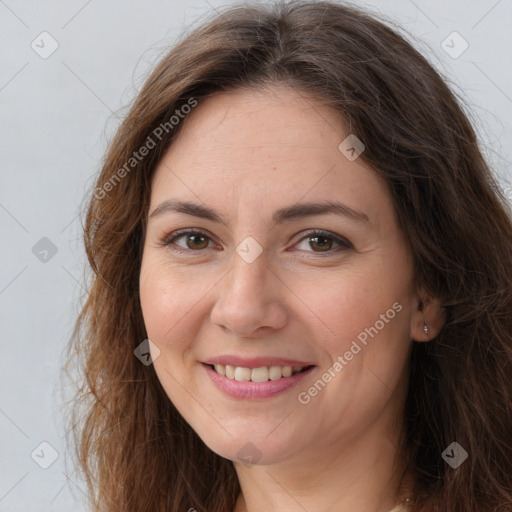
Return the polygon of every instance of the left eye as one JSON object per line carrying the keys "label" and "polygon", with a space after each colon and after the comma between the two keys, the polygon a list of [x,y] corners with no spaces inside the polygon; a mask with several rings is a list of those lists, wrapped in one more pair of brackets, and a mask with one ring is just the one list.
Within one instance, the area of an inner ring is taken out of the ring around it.
{"label": "left eye", "polygon": [[[337,249],[349,249],[353,247],[352,244],[345,239],[328,232],[322,231],[314,231],[308,233],[300,239],[296,246],[301,250],[308,252],[332,254]],[[211,248],[210,244],[214,244],[208,235],[201,231],[195,230],[187,230],[185,231],[177,232],[166,238],[161,245],[168,246],[175,245],[173,249],[179,252],[196,251],[200,251],[204,249]],[[309,252],[308,249],[300,248],[300,244],[309,244],[309,248],[315,249]],[[184,244],[176,243],[180,240],[184,240]],[[333,248],[336,243],[338,247]]]}
{"label": "left eye", "polygon": [[[184,250],[190,249],[195,251],[200,250],[207,248],[211,241],[210,237],[200,231],[191,230],[179,232],[164,241],[164,245],[169,245],[173,244],[177,245],[179,249]],[[185,239],[185,246],[176,243],[176,241],[181,239]]]}
{"label": "left eye", "polygon": [[353,247],[346,239],[324,231],[314,231],[307,234],[300,239],[298,246],[304,243],[308,244],[310,248],[316,247],[320,250],[314,250],[315,253],[334,253],[333,244],[337,244],[339,249],[348,249]]}

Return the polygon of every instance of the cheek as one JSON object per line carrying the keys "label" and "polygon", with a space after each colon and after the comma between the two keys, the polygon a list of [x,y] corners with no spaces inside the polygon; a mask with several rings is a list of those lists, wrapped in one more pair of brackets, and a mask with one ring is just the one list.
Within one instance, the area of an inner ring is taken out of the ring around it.
{"label": "cheek", "polygon": [[409,348],[409,283],[406,266],[401,273],[385,273],[382,265],[376,265],[361,274],[345,275],[336,292],[330,293],[328,297],[323,299],[323,319],[337,335],[328,338],[324,347],[329,356],[330,361],[340,363],[339,378],[333,379],[337,382],[330,388],[331,398],[336,397],[348,387],[351,391],[351,397],[347,403],[358,404],[367,403],[367,408],[357,408],[357,414],[373,414],[378,412],[392,390],[396,389],[406,364]]}
{"label": "cheek", "polygon": [[153,367],[167,395],[180,411],[186,410],[191,405],[187,393],[183,393],[182,383],[186,382],[188,373],[187,367],[190,362],[191,347],[196,336],[196,332],[200,325],[196,320],[201,303],[208,289],[204,283],[179,278],[179,272],[173,271],[165,262],[147,257],[142,263],[140,278],[140,299],[142,312],[148,338],[157,346],[160,351],[158,357],[154,361]]}
{"label": "cheek", "polygon": [[191,320],[211,287],[204,280],[188,279],[180,278],[179,272],[174,272],[165,265],[158,261],[153,263],[148,260],[142,264],[140,279],[140,295],[141,307],[148,337],[159,345],[165,345],[170,348],[182,345],[184,339],[190,338]]}
{"label": "cheek", "polygon": [[[405,367],[410,346],[408,335],[409,329],[408,281],[405,271],[401,274],[383,273],[382,265],[376,264],[365,268],[364,272],[345,272],[338,282],[331,282],[330,292],[318,296],[317,309],[322,322],[329,326],[329,335],[317,338],[327,356],[324,371],[333,368],[336,376],[323,398],[327,404],[333,401],[339,404],[340,417],[345,415],[361,422],[367,421],[362,416],[376,414],[388,398],[390,391],[396,389]],[[365,407],[355,407],[351,405],[364,403]]]}
{"label": "cheek", "polygon": [[[332,353],[347,350],[353,340],[358,338],[364,342],[366,329],[376,326],[379,332],[390,334],[402,328],[407,316],[403,312],[406,286],[405,280],[386,277],[379,265],[367,265],[364,269],[334,273],[325,281],[317,281],[315,287],[303,285],[297,291],[297,296],[305,298],[305,302],[310,310],[314,313],[328,352]],[[322,333],[328,334],[325,338]]]}

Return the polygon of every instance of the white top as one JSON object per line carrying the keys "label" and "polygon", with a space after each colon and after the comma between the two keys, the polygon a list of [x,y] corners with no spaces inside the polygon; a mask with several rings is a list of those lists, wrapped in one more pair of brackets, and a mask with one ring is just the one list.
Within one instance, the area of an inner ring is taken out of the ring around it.
{"label": "white top", "polygon": [[408,512],[408,508],[403,504],[401,504],[393,508],[390,512]]}

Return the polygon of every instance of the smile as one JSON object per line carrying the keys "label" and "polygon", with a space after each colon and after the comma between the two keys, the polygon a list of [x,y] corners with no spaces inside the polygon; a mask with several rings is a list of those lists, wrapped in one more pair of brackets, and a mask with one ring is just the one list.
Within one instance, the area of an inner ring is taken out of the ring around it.
{"label": "smile", "polygon": [[268,380],[274,381],[283,378],[291,377],[293,375],[301,372],[308,367],[294,366],[272,366],[268,367],[264,366],[253,368],[219,364],[215,364],[211,366],[218,374],[237,381],[267,382]]}
{"label": "smile", "polygon": [[207,364],[203,363],[202,366],[213,383],[221,392],[233,398],[244,399],[266,399],[279,394],[293,387],[309,374],[315,367],[314,365],[302,366],[261,366],[253,368],[238,366],[218,364]]}

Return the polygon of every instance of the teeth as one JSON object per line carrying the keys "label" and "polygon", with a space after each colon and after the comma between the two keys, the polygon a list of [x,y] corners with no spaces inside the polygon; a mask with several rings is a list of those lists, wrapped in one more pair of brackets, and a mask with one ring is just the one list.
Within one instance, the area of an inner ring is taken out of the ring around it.
{"label": "teeth", "polygon": [[266,382],[269,380],[277,380],[283,377],[289,377],[303,370],[304,367],[296,366],[277,366],[252,368],[241,367],[237,367],[230,365],[214,364],[214,368],[217,373],[230,379],[241,381]]}
{"label": "teeth", "polygon": [[248,368],[240,367],[236,367],[235,370],[234,376],[235,380],[240,381],[247,381],[251,380],[251,370]]}
{"label": "teeth", "polygon": [[[235,367],[230,365],[226,365],[225,368],[225,375],[227,378],[234,379],[235,375]],[[218,365],[221,366],[223,365]]]}
{"label": "teeth", "polygon": [[276,380],[281,378],[282,376],[282,368],[279,366],[271,366],[269,370],[269,376],[270,380]]}
{"label": "teeth", "polygon": [[269,380],[269,371],[267,367],[258,367],[260,368],[256,368],[252,369],[251,374],[251,380],[254,382],[265,382]]}
{"label": "teeth", "polygon": [[214,364],[215,371],[221,375],[225,376],[226,374],[226,368],[224,365],[216,364],[215,366]]}

